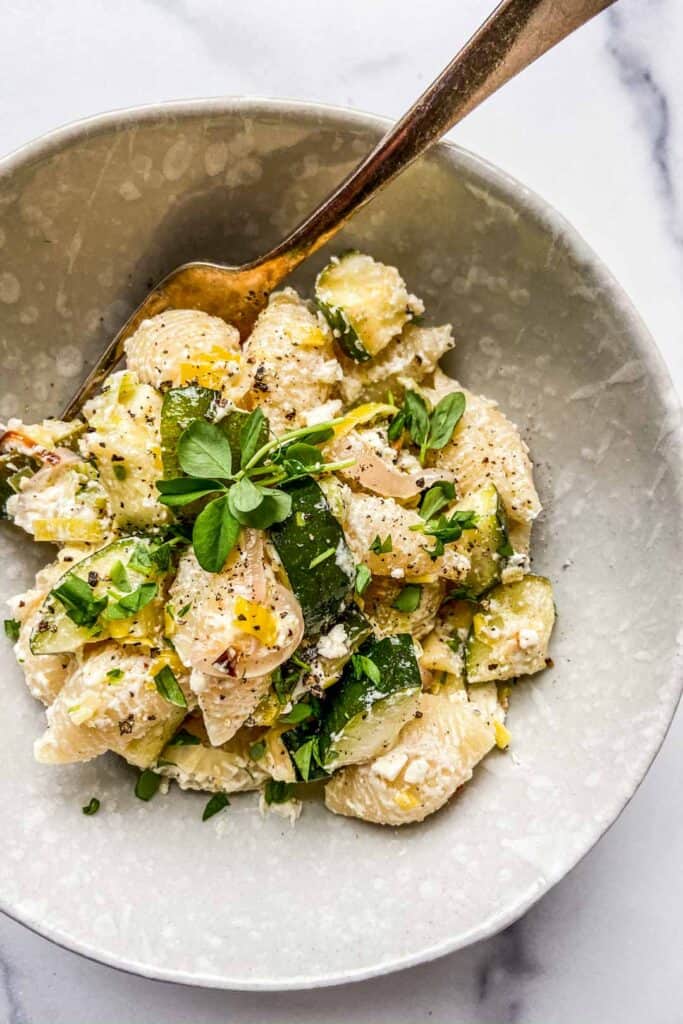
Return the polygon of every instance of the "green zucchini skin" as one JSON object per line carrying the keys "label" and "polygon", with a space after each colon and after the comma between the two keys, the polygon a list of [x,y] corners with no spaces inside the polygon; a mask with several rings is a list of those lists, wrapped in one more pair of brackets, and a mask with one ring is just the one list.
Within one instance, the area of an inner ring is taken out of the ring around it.
{"label": "green zucchini skin", "polygon": [[372,624],[353,601],[342,613],[338,621],[334,624],[343,626],[346,637],[347,653],[341,657],[332,659],[323,657],[318,653],[317,639],[308,645],[303,645],[297,653],[303,661],[311,665],[310,685],[326,689],[335,684],[339,679],[346,664],[364,641],[372,634]]}
{"label": "green zucchini skin", "polygon": [[316,303],[332,330],[336,341],[345,353],[356,362],[365,362],[371,359],[371,355],[366,349],[343,309],[325,302],[317,296]]}
{"label": "green zucchini skin", "polygon": [[[355,581],[355,564],[340,525],[334,516],[319,485],[312,478],[304,478],[285,487],[292,499],[292,513],[286,520],[271,527],[269,533],[288,577],[290,585],[301,606],[307,635],[316,635],[327,630],[339,619],[341,611],[349,600]],[[311,562],[332,548],[335,553],[311,568]]]}
{"label": "green zucchini skin", "polygon": [[[161,413],[161,449],[164,477],[168,479],[183,475],[177,457],[177,444],[182,433],[193,420],[204,418],[214,421],[219,410],[218,402],[219,396],[218,391],[195,385],[189,385],[169,390],[164,396]],[[240,432],[249,414],[241,409],[230,409],[217,423],[229,442],[231,449],[233,472],[239,471],[241,458]],[[258,443],[259,447],[267,442],[269,432],[268,423],[263,422]]]}
{"label": "green zucchini skin", "polygon": [[455,545],[459,551],[470,559],[471,567],[463,585],[475,596],[480,596],[500,581],[502,569],[505,564],[505,557],[513,553],[508,536],[505,509],[499,494],[494,484],[489,483],[470,494],[456,505],[456,509],[472,510],[477,513],[477,522],[475,530],[466,530]]}
{"label": "green zucchini skin", "polygon": [[315,301],[331,328],[337,343],[349,357],[358,362],[364,362],[376,355],[392,340],[398,337],[405,326],[423,306],[408,291],[396,268],[379,262],[366,254],[351,250],[331,259],[318,275],[315,284]]}
{"label": "green zucchini skin", "polygon": [[326,770],[331,771],[346,764],[369,759],[390,746],[407,720],[412,716],[421,687],[421,678],[411,634],[396,634],[379,640],[371,638],[360,647],[359,653],[372,660],[379,671],[380,679],[376,684],[365,676],[357,678],[350,663],[345,667],[340,683],[332,690],[326,703],[319,738],[319,753]]}
{"label": "green zucchini skin", "polygon": [[183,475],[177,457],[177,447],[180,436],[193,420],[206,417],[212,418],[219,392],[195,385],[189,385],[184,387],[171,389],[165,393],[162,404],[160,428],[161,450],[164,478],[169,479]]}

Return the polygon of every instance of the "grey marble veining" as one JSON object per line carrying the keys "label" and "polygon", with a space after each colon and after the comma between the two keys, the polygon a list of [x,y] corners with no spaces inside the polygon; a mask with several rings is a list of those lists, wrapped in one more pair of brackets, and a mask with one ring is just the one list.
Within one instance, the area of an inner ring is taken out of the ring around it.
{"label": "grey marble veining", "polygon": [[[516,925],[495,938],[453,956],[393,976],[340,989],[282,995],[201,992],[128,977],[58,949],[10,921],[0,919],[0,1023],[5,1024],[184,1024],[366,1021],[405,1024],[424,1021],[464,1024],[601,1024],[605,1022],[669,1024],[681,1019],[683,987],[678,959],[683,829],[680,818],[683,725],[680,714],[652,771],[621,819],[588,857]],[[0,93],[0,151],[6,151],[57,124],[107,108],[179,96],[242,93],[298,96],[399,114],[491,6],[481,0],[431,0],[415,19],[410,5],[350,0],[340,25],[337,11],[307,0],[288,6],[265,0],[233,11],[219,0],[123,1],[71,0],[69,5],[29,0],[0,11],[0,61],[13,87]],[[658,340],[679,388],[683,388],[681,269],[682,214],[683,72],[680,66],[683,14],[675,0],[621,0],[618,6],[518,80],[460,127],[457,140],[513,173],[553,202],[582,232],[624,284]]]}
{"label": "grey marble veining", "polygon": [[[680,173],[675,165],[674,138],[675,97],[669,93],[664,80],[659,78],[661,70],[657,65],[656,54],[643,36],[639,22],[633,17],[618,8],[611,8],[606,15],[608,29],[607,50],[615,61],[620,79],[628,93],[630,101],[638,112],[643,137],[649,140],[652,161],[659,193],[667,212],[671,235],[679,245],[683,243],[683,223],[680,202]],[[660,18],[667,13],[664,0],[655,0],[651,5],[650,17]]]}

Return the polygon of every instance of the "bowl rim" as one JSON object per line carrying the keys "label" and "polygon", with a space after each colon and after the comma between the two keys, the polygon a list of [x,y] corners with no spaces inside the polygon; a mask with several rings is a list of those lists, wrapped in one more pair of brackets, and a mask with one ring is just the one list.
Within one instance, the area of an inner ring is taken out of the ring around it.
{"label": "bowl rim", "polygon": [[[452,939],[446,939],[404,955],[389,958],[371,965],[321,976],[298,975],[285,979],[231,977],[150,966],[102,951],[53,927],[27,919],[8,905],[0,893],[0,911],[11,919],[62,948],[97,963],[153,980],[204,988],[243,991],[291,991],[322,988],[366,980],[425,963],[491,937],[518,921],[527,911],[582,861],[622,814],[646,776],[669,731],[683,692],[683,647],[678,640],[668,682],[674,686],[666,701],[668,718],[651,743],[648,757],[612,802],[605,825],[597,825],[587,847],[544,877],[544,882],[502,913],[496,910],[476,926]],[[588,265],[611,302],[627,322],[647,374],[654,384],[663,406],[675,424],[668,436],[672,440],[668,460],[678,486],[678,535],[683,535],[683,451],[681,427],[682,404],[657,343],[622,285],[573,225],[546,200],[495,164],[450,141],[441,140],[428,151],[450,151],[458,161],[523,207],[540,226],[561,236],[574,256]],[[315,120],[343,119],[345,128],[356,125],[378,131],[378,139],[394,122],[389,118],[345,106],[296,99],[230,95],[205,98],[180,99],[114,109],[71,121],[30,140],[0,158],[0,180],[11,176],[17,169],[55,154],[77,138],[93,136],[113,127],[241,111],[293,113]]]}

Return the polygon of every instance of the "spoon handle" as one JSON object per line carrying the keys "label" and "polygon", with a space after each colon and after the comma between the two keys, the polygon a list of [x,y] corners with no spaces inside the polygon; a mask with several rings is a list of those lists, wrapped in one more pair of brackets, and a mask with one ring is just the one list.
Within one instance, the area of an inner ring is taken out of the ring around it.
{"label": "spoon handle", "polygon": [[387,133],[375,148],[323,202],[282,242],[253,265],[264,269],[271,279],[280,280],[332,237],[354,213],[444,134],[500,87],[577,28],[611,4],[615,0],[503,0],[444,70],[407,112]]}

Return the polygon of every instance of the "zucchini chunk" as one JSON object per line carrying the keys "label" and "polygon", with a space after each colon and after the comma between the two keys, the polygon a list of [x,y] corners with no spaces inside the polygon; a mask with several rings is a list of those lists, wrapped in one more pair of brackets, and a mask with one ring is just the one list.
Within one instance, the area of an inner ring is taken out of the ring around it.
{"label": "zucchini chunk", "polygon": [[20,491],[20,483],[23,478],[34,475],[40,469],[40,463],[36,458],[19,452],[8,452],[0,455],[0,519],[11,519],[7,506],[8,500]]}
{"label": "zucchini chunk", "polygon": [[161,395],[149,385],[141,383],[133,372],[125,370],[109,375],[100,393],[86,403],[83,413],[89,428],[80,441],[81,454],[94,460],[114,514],[114,525],[118,532],[128,532],[133,528],[139,530],[163,525],[171,519],[171,512],[158,501],[156,482],[163,473],[160,444]]}
{"label": "zucchini chunk", "polygon": [[312,669],[306,680],[307,685],[321,689],[327,689],[338,681],[345,666],[353,654],[372,633],[372,624],[354,602],[343,613],[339,621],[309,649],[305,647],[301,650],[301,660],[309,664]]}
{"label": "zucchini chunk", "polygon": [[358,675],[352,662],[345,667],[339,686],[332,692],[324,713],[319,739],[319,755],[325,770],[330,772],[345,765],[364,762],[374,757],[391,746],[401,729],[415,712],[421,688],[421,678],[412,637],[408,634],[397,634],[378,640],[368,640],[360,649],[360,654],[371,661],[377,669],[377,676],[374,680],[366,674]]}
{"label": "zucchini chunk", "polygon": [[466,647],[465,661],[468,684],[508,679],[521,675],[538,672],[546,666],[547,650],[555,618],[552,588],[549,580],[541,576],[528,575],[518,581],[494,587],[482,601],[481,608],[474,616]]}
{"label": "zucchini chunk", "polygon": [[464,531],[462,536],[455,544],[456,548],[470,559],[471,566],[463,585],[475,596],[479,596],[500,580],[505,558],[513,554],[508,535],[506,516],[503,504],[497,489],[492,482],[472,492],[455,506],[456,509],[472,510],[477,513],[477,529]]}
{"label": "zucchini chunk", "polygon": [[177,457],[177,447],[180,436],[193,420],[205,417],[212,419],[219,393],[211,389],[195,385],[189,385],[184,387],[171,389],[165,393],[161,409],[160,432],[161,452],[164,478],[174,478],[183,474]]}
{"label": "zucchini chunk", "polygon": [[415,315],[423,312],[423,304],[414,296],[410,295],[396,268],[379,263],[367,255],[353,251],[332,259],[318,276],[315,285],[316,302],[332,329],[336,340],[347,355],[358,362],[367,361],[383,349]]}
{"label": "zucchini chunk", "polygon": [[292,499],[292,513],[286,520],[271,527],[269,532],[286,573],[291,587],[301,606],[307,635],[314,635],[324,632],[336,622],[351,593],[355,580],[355,564],[340,525],[335,518],[319,485],[312,478],[305,478],[286,487]]}
{"label": "zucchini chunk", "polygon": [[422,653],[419,659],[420,668],[431,673],[431,685],[427,688],[439,693],[445,686],[449,691],[465,689],[465,666],[464,651],[471,628],[475,605],[468,601],[455,600],[442,605],[434,630],[422,641]]}
{"label": "zucchini chunk", "polygon": [[[151,601],[128,615],[109,618],[104,614],[108,605],[135,593],[144,584],[158,584],[165,572],[153,558],[159,545],[143,538],[127,537],[113,542],[76,563],[59,579],[42,604],[28,644],[33,655],[75,652],[86,644],[111,637],[150,646],[161,642],[161,627],[163,619],[163,600],[158,591]],[[66,597],[66,603],[58,597],[58,591]],[[68,596],[73,594],[73,604]]]}

